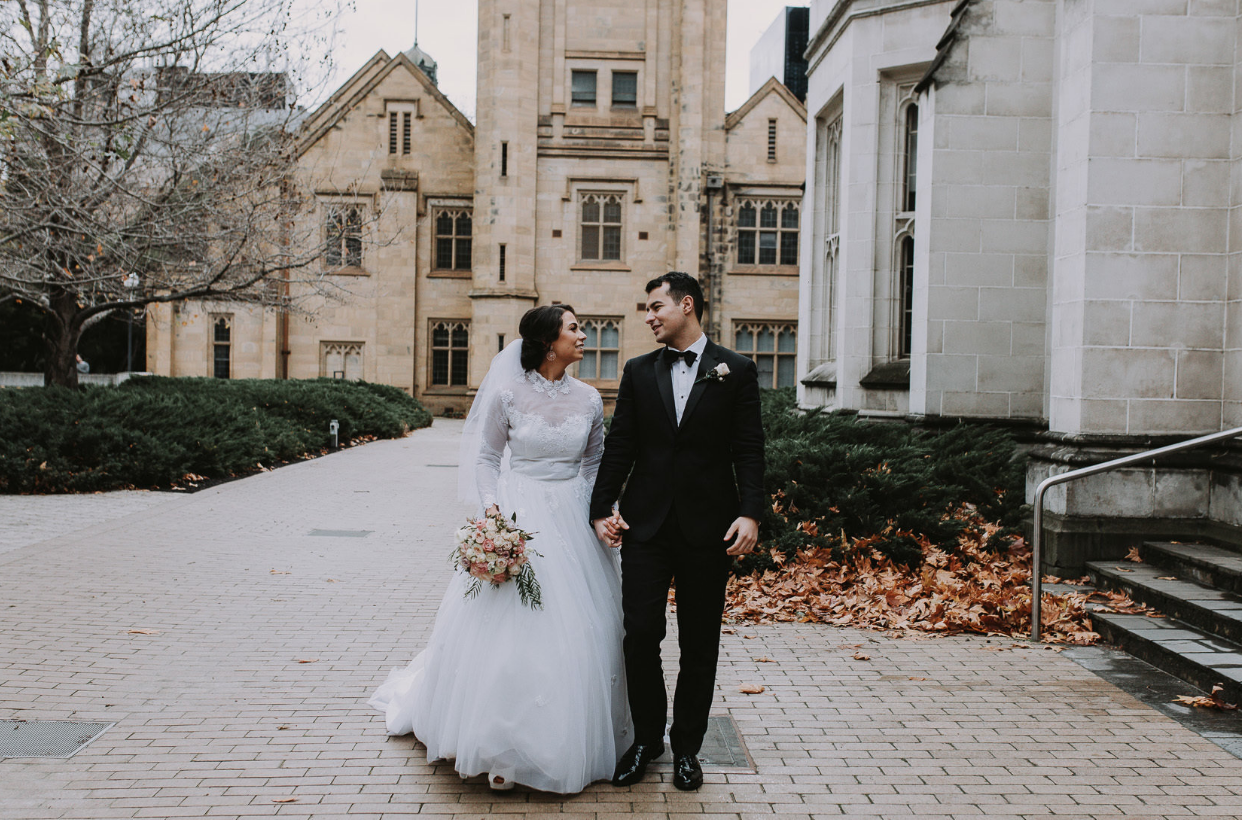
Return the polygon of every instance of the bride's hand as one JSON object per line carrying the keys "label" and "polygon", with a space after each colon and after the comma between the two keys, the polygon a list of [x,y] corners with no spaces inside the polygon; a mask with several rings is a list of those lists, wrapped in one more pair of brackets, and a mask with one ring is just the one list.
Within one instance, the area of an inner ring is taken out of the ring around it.
{"label": "bride's hand", "polygon": [[499,508],[497,504],[493,504],[485,510],[485,516],[499,516],[500,512]]}

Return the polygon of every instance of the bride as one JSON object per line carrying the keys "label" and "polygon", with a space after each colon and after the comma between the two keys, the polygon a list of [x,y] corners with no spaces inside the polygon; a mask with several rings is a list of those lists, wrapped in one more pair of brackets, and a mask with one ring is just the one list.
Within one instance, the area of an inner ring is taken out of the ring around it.
{"label": "bride", "polygon": [[468,578],[457,572],[444,595],[428,645],[405,669],[394,670],[368,702],[385,714],[389,735],[413,734],[426,746],[428,760],[451,759],[462,778],[485,773],[492,788],[511,788],[516,782],[547,792],[576,793],[595,780],[611,778],[619,754],[629,745],[629,720],[623,662],[619,563],[616,553],[600,543],[588,522],[588,502],[604,444],[602,402],[597,390],[567,375],[567,366],[582,359],[584,335],[570,306],[554,305],[530,309],[520,321],[520,337],[496,356],[477,394],[465,426],[459,464],[459,494],[480,511],[516,516],[519,528],[534,533],[531,562],[542,591],[543,610],[523,606],[513,582],[496,589],[486,585],[475,599],[464,599]]}

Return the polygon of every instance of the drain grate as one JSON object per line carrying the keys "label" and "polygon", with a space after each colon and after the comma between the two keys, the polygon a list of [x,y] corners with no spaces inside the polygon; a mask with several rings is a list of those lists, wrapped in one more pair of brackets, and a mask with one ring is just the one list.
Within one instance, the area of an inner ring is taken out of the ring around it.
{"label": "drain grate", "polygon": [[362,538],[374,531],[364,530],[330,530],[314,529],[308,533],[309,536],[332,537],[339,537]]}
{"label": "drain grate", "polygon": [[0,721],[0,758],[68,758],[98,737],[114,723],[92,723],[61,721]]}
{"label": "drain grate", "polygon": [[[754,772],[755,768],[742,741],[736,725],[731,716],[711,716],[699,755],[700,762],[705,770],[722,770],[732,772]],[[672,758],[670,745],[666,737],[666,752],[654,762],[658,766],[667,763],[671,768]]]}

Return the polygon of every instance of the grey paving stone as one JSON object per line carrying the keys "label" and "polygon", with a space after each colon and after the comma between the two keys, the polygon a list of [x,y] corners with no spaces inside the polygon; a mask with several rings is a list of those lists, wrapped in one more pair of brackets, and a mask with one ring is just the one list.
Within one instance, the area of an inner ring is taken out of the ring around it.
{"label": "grey paving stone", "polygon": [[[437,421],[434,428],[135,509],[119,495],[112,513],[95,508],[82,525],[16,543],[0,559],[0,718],[115,721],[115,726],[70,760],[0,761],[0,820],[32,820],[194,816],[352,818],[529,816],[534,817],[1041,817],[1237,815],[1242,763],[1219,746],[1091,673],[1065,655],[1038,648],[994,652],[997,641],[974,637],[899,641],[874,633],[804,624],[740,625],[723,637],[715,709],[732,718],[755,764],[755,773],[711,772],[701,793],[676,793],[663,766],[630,790],[595,783],[581,795],[493,794],[478,778],[463,783],[445,763],[429,764],[413,739],[388,737],[364,700],[392,666],[404,664],[426,642],[449,570],[446,559],[452,530],[463,516],[446,470],[429,465],[455,463],[458,422]],[[308,536],[315,530],[371,531],[364,539]],[[1179,640],[1176,631],[1141,617],[1157,640]],[[22,498],[31,521],[47,499]],[[671,623],[665,657],[675,658],[676,627]],[[852,643],[864,643],[871,661],[854,660]],[[757,696],[738,691],[747,682],[767,687]],[[288,794],[298,803],[270,803]]]}

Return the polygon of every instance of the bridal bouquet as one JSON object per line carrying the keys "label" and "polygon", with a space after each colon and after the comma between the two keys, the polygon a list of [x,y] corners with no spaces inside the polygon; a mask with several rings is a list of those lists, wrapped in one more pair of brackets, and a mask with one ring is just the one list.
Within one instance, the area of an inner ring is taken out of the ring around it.
{"label": "bridal bouquet", "polygon": [[521,603],[533,609],[542,609],[541,590],[534,571],[528,560],[529,556],[540,554],[527,547],[534,535],[517,528],[515,513],[510,521],[499,515],[489,515],[469,521],[456,532],[457,545],[452,554],[453,565],[473,577],[464,595],[468,599],[478,596],[485,581],[498,590],[503,582],[515,581]]}

